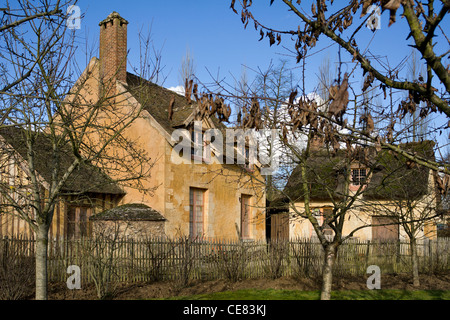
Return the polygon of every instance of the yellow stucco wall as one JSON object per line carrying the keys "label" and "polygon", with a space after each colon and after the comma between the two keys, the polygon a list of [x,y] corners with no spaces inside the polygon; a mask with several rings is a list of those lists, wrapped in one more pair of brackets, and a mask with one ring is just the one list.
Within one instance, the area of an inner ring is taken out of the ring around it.
{"label": "yellow stucco wall", "polygon": [[[173,143],[170,138],[170,134],[163,129],[147,111],[142,110],[139,117],[132,122],[123,133],[126,138],[147,155],[148,161],[142,164],[149,170],[149,174],[139,179],[139,186],[128,183],[122,185],[126,193],[120,204],[133,203],[143,203],[159,211],[167,220],[165,224],[166,235],[172,237],[189,235],[189,199],[191,187],[205,189],[204,237],[232,239],[238,238],[237,225],[240,229],[240,195],[245,194],[251,196],[250,222],[250,238],[255,239],[265,239],[265,197],[263,184],[250,182],[248,178],[235,166],[217,164],[175,164],[171,159]],[[125,89],[119,82],[116,91],[121,94],[112,107],[123,115],[131,115],[140,110],[140,105]],[[92,94],[98,94],[98,90],[94,90],[98,76],[98,68],[93,67],[91,77],[87,82],[90,89],[79,94],[89,101],[93,101]],[[97,121],[106,125],[110,122],[114,122],[120,114],[111,116],[105,108],[105,115],[100,114]],[[98,140],[97,133],[92,131],[90,139],[94,146]],[[114,179],[122,178],[121,174],[113,171],[108,172]],[[120,156],[121,150],[115,149],[109,151]],[[255,174],[259,180],[264,181],[257,170]],[[109,163],[104,163],[107,168]]]}
{"label": "yellow stucco wall", "polygon": [[205,189],[205,209],[204,236],[211,238],[237,239],[240,231],[240,218],[241,204],[240,199],[242,195],[251,195],[250,212],[250,239],[265,239],[265,210],[263,205],[265,201],[264,195],[246,186],[243,182],[246,178],[241,176],[239,171],[221,165],[187,164],[174,165],[167,163],[168,173],[166,179],[166,218],[171,222],[167,224],[166,232],[171,235],[178,234],[189,235],[189,224],[190,204],[189,193],[191,187]]}
{"label": "yellow stucco wall", "polygon": [[146,114],[144,118],[137,119],[126,131],[126,135],[136,138],[136,142],[146,150],[154,162],[149,175],[144,184],[149,188],[156,188],[151,195],[145,194],[140,190],[129,188],[124,189],[128,192],[121,203],[130,203],[135,202],[144,203],[161,212],[167,220],[165,224],[167,235],[172,237],[189,235],[190,197],[190,188],[199,188],[205,190],[204,236],[211,238],[238,238],[236,227],[240,228],[240,198],[242,194],[252,196],[251,221],[250,236],[254,239],[265,239],[265,203],[264,186],[260,183],[252,183],[237,167],[220,164],[196,164],[192,162],[188,164],[182,163],[178,164],[172,161],[172,146],[161,131],[150,117]]}
{"label": "yellow stucco wall", "polygon": [[[358,200],[354,202],[353,209],[347,211],[343,229],[343,235],[346,236],[356,229],[365,226],[354,233],[353,237],[362,240],[372,240],[372,216],[377,215],[385,215],[394,216],[399,204],[384,200],[372,200],[366,201]],[[317,236],[316,235],[309,221],[298,216],[298,213],[303,213],[305,209],[304,203],[299,202],[295,204],[296,211],[290,208],[290,225],[289,230],[291,239],[302,237],[308,238]],[[426,207],[435,205],[436,200],[433,192],[434,178],[430,172],[429,180],[429,194],[416,202],[413,216],[417,219],[420,217],[429,217],[435,213],[425,210]],[[436,239],[436,224],[432,218],[423,224],[416,234],[417,239]],[[324,201],[311,201],[310,208],[325,208],[323,207],[333,208],[333,203]],[[407,241],[409,238],[403,227],[399,224],[399,239]]]}
{"label": "yellow stucco wall", "polygon": [[[302,213],[305,211],[304,207],[304,203],[296,203],[295,206],[297,212],[291,208],[290,213],[291,219],[289,232],[291,240],[298,237],[303,238],[317,237],[311,223],[307,219],[299,217],[298,213]],[[370,223],[370,217],[363,213],[363,211],[357,210],[349,210],[346,214],[346,218],[344,223],[343,234],[347,235],[356,228],[365,223]],[[333,208],[333,203],[325,201],[312,201],[310,205],[310,209]],[[354,236],[360,239],[371,239],[371,232],[370,228],[364,228],[356,232]],[[322,223],[319,216],[317,218],[320,224]]]}

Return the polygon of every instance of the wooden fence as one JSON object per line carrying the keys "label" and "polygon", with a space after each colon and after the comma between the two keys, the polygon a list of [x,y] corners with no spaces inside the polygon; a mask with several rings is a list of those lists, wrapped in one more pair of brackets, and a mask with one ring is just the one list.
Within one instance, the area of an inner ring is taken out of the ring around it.
{"label": "wooden fence", "polygon": [[[319,242],[303,239],[288,242],[284,241],[261,242],[255,241],[244,242],[238,241],[201,240],[156,238],[145,240],[96,240],[90,239],[50,241],[48,249],[48,275],[50,281],[67,281],[67,267],[74,264],[80,267],[82,280],[84,283],[108,276],[122,282],[172,280],[183,282],[194,280],[213,280],[223,278],[235,281],[240,279],[261,278],[275,278],[281,276],[318,277],[321,272],[323,257],[323,250]],[[352,240],[346,242],[340,247],[335,268],[335,276],[366,275],[367,266],[378,265],[383,273],[394,273],[409,272],[411,268],[410,248],[409,243],[400,241],[394,242],[377,242]],[[418,247],[420,272],[448,272],[450,268],[450,238],[428,241],[420,241]],[[35,241],[23,238],[21,239],[0,239],[0,266],[10,252],[15,252],[17,256],[30,257],[35,254]]]}

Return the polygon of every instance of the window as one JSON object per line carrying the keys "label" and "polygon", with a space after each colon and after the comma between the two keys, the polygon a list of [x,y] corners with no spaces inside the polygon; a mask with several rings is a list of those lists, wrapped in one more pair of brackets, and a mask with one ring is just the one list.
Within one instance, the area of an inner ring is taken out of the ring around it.
{"label": "window", "polygon": [[352,169],[352,184],[357,186],[364,185],[366,181],[367,176],[367,172],[365,168],[358,168],[356,169]]}
{"label": "window", "polygon": [[247,195],[241,195],[241,220],[240,218],[241,225],[241,229],[240,227],[241,233],[241,238],[244,239],[249,239],[250,237],[250,202],[251,196]]}
{"label": "window", "polygon": [[[251,165],[250,160],[251,155],[250,152],[250,148],[247,144],[245,147],[245,168],[249,171],[253,171],[253,163]],[[253,162],[253,158],[252,161]]]}
{"label": "window", "polygon": [[75,239],[88,236],[88,211],[90,211],[90,208],[86,206],[69,206],[67,214],[67,237],[71,239]]}
{"label": "window", "polygon": [[204,233],[204,223],[205,201],[205,190],[196,188],[190,188],[190,236],[193,238],[203,237]]}
{"label": "window", "polygon": [[192,144],[191,151],[191,155],[194,160],[203,161],[207,162],[208,164],[211,160],[211,150],[210,143],[207,144],[206,140],[204,139],[205,135],[204,132],[192,130],[191,133],[191,138]]}

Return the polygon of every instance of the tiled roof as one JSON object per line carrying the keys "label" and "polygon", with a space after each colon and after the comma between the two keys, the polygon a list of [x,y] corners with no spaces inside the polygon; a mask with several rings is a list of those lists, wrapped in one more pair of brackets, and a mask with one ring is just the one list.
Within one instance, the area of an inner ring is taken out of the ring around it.
{"label": "tiled roof", "polygon": [[[406,158],[387,150],[383,150],[378,153],[373,152],[373,156],[362,165],[372,169],[372,175],[366,188],[362,194],[365,199],[393,200],[398,199],[412,199],[424,196],[428,191],[429,169],[415,164],[411,165]],[[311,154],[306,166],[310,196],[311,201],[322,201],[342,199],[346,177],[345,166],[345,154],[343,150],[332,157],[326,150],[321,150]],[[270,206],[276,208],[283,208],[289,201],[296,202],[304,202],[303,182],[300,164],[293,171],[281,195],[271,202]],[[402,144],[402,149],[412,151],[423,157],[433,159],[434,155],[433,149],[435,144],[431,141],[425,141],[412,143]]]}
{"label": "tiled roof", "polygon": [[[127,73],[127,82],[126,87],[129,92],[158,123],[170,134],[176,129],[182,127],[187,119],[191,116],[196,109],[196,103],[194,102],[188,103],[185,97],[177,93],[153,83],[131,73]],[[217,128],[224,128],[224,126],[215,116],[211,116],[210,119]],[[174,99],[173,112],[171,119],[169,119],[169,106],[172,99]]]}
{"label": "tiled roof", "polygon": [[[124,194],[123,190],[107,175],[98,168],[88,163],[82,163],[72,173],[63,187],[63,191],[70,192],[112,194]],[[51,182],[53,168],[51,164],[54,155],[50,138],[46,133],[33,133],[34,137],[34,163],[36,170],[43,178],[46,182]],[[0,134],[11,147],[26,161],[27,157],[26,131],[18,127],[4,127],[0,129]],[[63,145],[58,150],[58,163],[60,167],[58,179],[62,178],[66,171],[76,158],[68,145]]]}
{"label": "tiled roof", "polygon": [[113,221],[164,221],[166,220],[161,213],[144,204],[134,203],[129,204],[125,204],[105,211],[90,217],[90,220]]}

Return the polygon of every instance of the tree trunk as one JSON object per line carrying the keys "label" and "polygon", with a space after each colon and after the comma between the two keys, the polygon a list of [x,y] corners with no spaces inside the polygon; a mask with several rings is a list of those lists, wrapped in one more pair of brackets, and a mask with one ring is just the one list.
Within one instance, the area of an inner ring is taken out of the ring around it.
{"label": "tree trunk", "polygon": [[412,263],[413,284],[413,286],[418,287],[420,286],[419,273],[419,266],[418,259],[417,246],[416,239],[414,238],[410,238],[411,255]]}
{"label": "tree trunk", "polygon": [[36,287],[36,291],[35,296],[36,300],[47,300],[47,262],[48,240],[48,227],[44,225],[40,225],[36,233]]}
{"label": "tree trunk", "polygon": [[325,248],[325,255],[323,268],[322,275],[322,281],[321,300],[331,300],[332,279],[333,273],[333,269],[336,259],[337,252],[337,248],[338,248],[336,244],[328,244]]}

